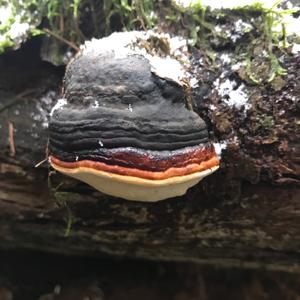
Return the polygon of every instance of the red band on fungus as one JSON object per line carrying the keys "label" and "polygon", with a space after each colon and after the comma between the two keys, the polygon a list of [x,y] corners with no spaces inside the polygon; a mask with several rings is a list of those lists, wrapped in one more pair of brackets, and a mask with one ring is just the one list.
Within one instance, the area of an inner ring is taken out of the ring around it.
{"label": "red band on fungus", "polygon": [[121,175],[137,177],[147,179],[156,180],[160,180],[169,178],[177,176],[181,176],[191,174],[197,172],[203,171],[214,167],[219,165],[219,159],[215,156],[206,161],[202,161],[202,162],[198,164],[194,163],[183,167],[172,167],[164,171],[157,172],[149,171],[142,170],[134,168],[130,168],[114,165],[109,165],[102,162],[98,162],[87,160],[80,161],[76,162],[65,162],[58,159],[53,156],[50,156],[51,163],[64,168],[74,169],[82,167],[89,168],[93,169]]}
{"label": "red band on fungus", "polygon": [[188,147],[181,151],[170,151],[168,156],[161,156],[137,150],[138,151],[127,150],[123,148],[119,150],[115,148],[112,152],[107,148],[107,156],[105,160],[100,157],[96,159],[88,158],[82,158],[87,160],[96,161],[105,163],[109,165],[116,165],[129,168],[135,168],[148,171],[158,172],[162,172],[168,169],[173,167],[178,168],[193,164],[199,164],[203,161],[207,161],[215,156],[215,151],[213,145],[209,143],[205,143],[196,147]]}

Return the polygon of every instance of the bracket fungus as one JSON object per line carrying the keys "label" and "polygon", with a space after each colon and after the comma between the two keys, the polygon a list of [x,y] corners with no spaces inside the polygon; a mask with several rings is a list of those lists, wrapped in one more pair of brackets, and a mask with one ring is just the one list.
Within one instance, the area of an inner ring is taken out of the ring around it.
{"label": "bracket fungus", "polygon": [[184,64],[185,57],[177,58],[178,48],[171,46],[177,43],[167,35],[149,32],[138,32],[115,33],[106,38],[86,42],[79,54],[68,64],[64,80],[63,98],[59,100],[52,110],[49,126],[49,161],[54,169],[87,183],[101,192],[128,200],[145,201],[157,201],[182,195],[191,187],[218,168],[219,160],[209,139],[205,123],[196,113],[186,108],[186,90],[182,85],[187,75]]}

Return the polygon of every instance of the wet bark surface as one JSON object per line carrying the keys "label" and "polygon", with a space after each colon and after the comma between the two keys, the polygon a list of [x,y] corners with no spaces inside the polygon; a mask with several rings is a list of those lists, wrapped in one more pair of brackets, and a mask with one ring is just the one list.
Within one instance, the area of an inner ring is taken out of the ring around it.
{"label": "wet bark surface", "polygon": [[97,300],[125,300],[129,299],[136,300],[140,299],[151,300],[184,300],[201,299],[205,300],[224,299],[236,300],[245,299],[255,299],[259,300],[268,299],[280,300],[285,299],[299,299],[299,277],[294,274],[288,274],[284,272],[272,272],[261,270],[226,269],[203,267],[194,264],[149,262],[133,260],[122,261],[116,260],[93,259],[80,257],[76,258],[56,255],[47,255],[32,251],[23,253],[17,252],[2,252],[0,254],[1,269],[0,274],[0,299],[7,300],[11,299],[18,300],[80,300],[84,299]]}
{"label": "wet bark surface", "polygon": [[[299,86],[300,70],[299,57],[289,56],[285,63],[288,73],[284,86],[278,90],[250,86],[252,109],[247,112],[224,105],[220,96],[213,91],[213,83],[218,73],[204,72],[205,65],[197,65],[200,85],[194,91],[195,97],[194,108],[209,124],[213,141],[226,141],[227,148],[222,152],[222,163],[219,171],[188,191],[185,196],[152,204],[125,201],[100,194],[83,183],[65,177],[50,170],[46,162],[34,167],[46,158],[48,115],[59,94],[64,69],[55,67],[39,59],[39,40],[32,40],[19,50],[6,53],[0,57],[1,72],[0,79],[0,248],[5,249],[32,249],[58,253],[94,256],[108,255],[173,261],[191,261],[222,266],[243,266],[251,268],[264,267],[274,270],[300,272],[300,226],[299,147],[299,134],[296,120],[299,115]],[[203,96],[205,85],[210,92]],[[213,104],[218,109],[210,109]]]}

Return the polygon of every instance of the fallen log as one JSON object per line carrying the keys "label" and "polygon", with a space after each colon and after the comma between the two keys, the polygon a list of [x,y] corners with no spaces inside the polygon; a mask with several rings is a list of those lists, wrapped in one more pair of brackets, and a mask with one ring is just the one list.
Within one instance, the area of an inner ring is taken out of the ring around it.
{"label": "fallen log", "polygon": [[[270,269],[300,272],[300,219],[299,141],[298,123],[299,107],[300,56],[288,55],[283,63],[289,74],[280,87],[262,87],[249,85],[251,109],[247,110],[226,104],[212,85],[224,70],[214,73],[205,69],[205,65],[196,66],[198,85],[193,91],[194,100],[193,107],[208,123],[212,137],[222,149],[221,169],[189,190],[185,196],[154,203],[131,202],[107,196],[96,191],[83,183],[54,172],[47,164],[48,119],[50,110],[59,96],[64,69],[42,62],[38,57],[39,46],[37,40],[32,40],[20,49],[0,56],[1,71],[0,80],[0,229],[0,247],[4,249],[32,249],[72,255],[110,255],[159,260],[190,261],[221,266],[265,267]],[[232,71],[228,75],[238,80],[238,74]],[[32,55],[32,49],[36,49],[36,55]]]}

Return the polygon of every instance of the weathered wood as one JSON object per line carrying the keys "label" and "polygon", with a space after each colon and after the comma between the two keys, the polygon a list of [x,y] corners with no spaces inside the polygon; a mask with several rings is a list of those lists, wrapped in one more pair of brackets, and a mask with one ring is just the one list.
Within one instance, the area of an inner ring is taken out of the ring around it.
{"label": "weathered wood", "polygon": [[[261,143],[259,132],[251,136],[246,133],[242,145],[229,144],[222,158],[222,169],[190,190],[186,196],[151,204],[125,201],[102,195],[82,183],[52,172],[45,163],[36,168],[36,164],[46,158],[47,134],[47,116],[58,94],[63,71],[41,62],[37,59],[25,62],[27,47],[17,51],[0,56],[1,71],[0,78],[0,130],[0,248],[35,249],[68,254],[101,255],[105,254],[153,259],[190,261],[227,266],[266,267],[272,269],[300,272],[300,211],[299,162],[296,149],[298,133],[294,131],[294,124],[297,113],[294,106],[287,103],[285,117],[289,117],[291,124],[285,122],[284,133],[273,143],[265,138],[266,144]],[[271,95],[268,100],[273,109],[278,109],[276,99],[281,99],[286,92],[300,96],[295,84],[299,75],[299,59],[289,62],[289,72],[298,76],[290,79],[289,87],[282,91]],[[224,118],[218,122],[219,114],[205,114],[213,123],[212,128],[216,134],[218,126],[224,125]],[[242,120],[232,117],[226,121],[234,128],[244,128],[251,125],[241,125]],[[212,95],[202,106],[217,97]],[[29,50],[36,47],[27,44]],[[14,73],[20,79],[14,80]]]}

